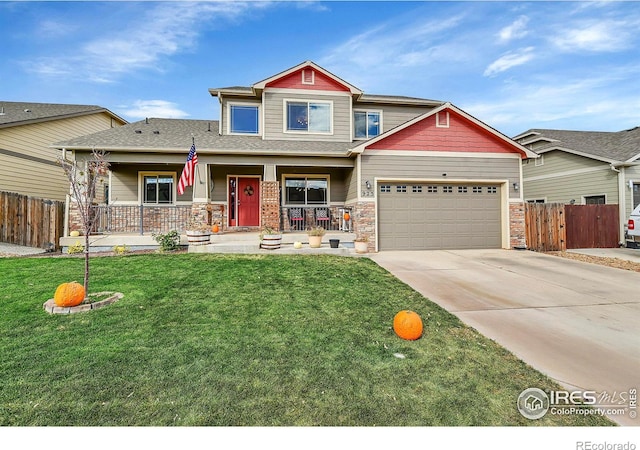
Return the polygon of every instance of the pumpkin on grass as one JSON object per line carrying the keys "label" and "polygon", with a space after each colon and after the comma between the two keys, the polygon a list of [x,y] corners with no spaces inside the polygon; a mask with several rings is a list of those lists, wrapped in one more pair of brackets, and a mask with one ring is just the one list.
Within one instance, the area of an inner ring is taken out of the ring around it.
{"label": "pumpkin on grass", "polygon": [[423,330],[423,324],[421,318],[416,312],[408,310],[403,310],[396,314],[393,321],[393,328],[396,334],[401,338],[407,340],[416,340],[421,337]]}
{"label": "pumpkin on grass", "polygon": [[79,305],[85,298],[85,291],[84,286],[75,281],[72,282],[60,284],[57,288],[54,295],[54,301],[57,306],[62,307],[71,307]]}

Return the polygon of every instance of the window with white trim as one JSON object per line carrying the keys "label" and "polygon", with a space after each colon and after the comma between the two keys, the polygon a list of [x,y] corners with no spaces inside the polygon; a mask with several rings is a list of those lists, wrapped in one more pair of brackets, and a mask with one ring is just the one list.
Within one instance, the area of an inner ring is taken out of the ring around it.
{"label": "window with white trim", "polygon": [[535,167],[544,165],[544,155],[540,155],[538,159],[537,157],[535,160]]}
{"label": "window with white trim", "polygon": [[314,133],[332,133],[332,102],[304,101],[297,101],[289,100],[285,101],[286,131],[291,132]]}
{"label": "window with white trim", "polygon": [[606,204],[606,196],[604,195],[594,195],[592,196],[585,196],[584,199],[584,203],[588,205],[591,204]]}
{"label": "window with white trim", "polygon": [[175,179],[175,174],[171,173],[146,173],[142,176],[143,204],[173,204]]}
{"label": "window with white trim", "polygon": [[354,111],[354,135],[355,139],[368,139],[377,136],[381,133],[381,127],[382,111]]}
{"label": "window with white trim", "polygon": [[285,188],[285,205],[328,205],[329,201],[329,177],[312,175],[307,176],[301,175],[285,176],[284,182]]}
{"label": "window with white trim", "polygon": [[259,132],[259,107],[256,105],[229,104],[228,108],[229,114],[229,133],[234,134],[248,134],[257,135]]}

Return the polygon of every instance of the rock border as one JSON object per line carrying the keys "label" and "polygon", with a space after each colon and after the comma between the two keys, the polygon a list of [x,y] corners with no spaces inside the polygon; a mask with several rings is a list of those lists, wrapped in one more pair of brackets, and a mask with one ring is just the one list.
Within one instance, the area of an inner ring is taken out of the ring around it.
{"label": "rock border", "polygon": [[110,292],[102,292],[91,294],[89,294],[89,297],[101,296],[111,294],[108,298],[92,303],[85,303],[72,307],[60,307],[56,305],[54,299],[52,298],[46,301],[43,305],[43,309],[50,314],[71,314],[89,311],[101,308],[112,304],[121,299],[124,295],[118,292]]}

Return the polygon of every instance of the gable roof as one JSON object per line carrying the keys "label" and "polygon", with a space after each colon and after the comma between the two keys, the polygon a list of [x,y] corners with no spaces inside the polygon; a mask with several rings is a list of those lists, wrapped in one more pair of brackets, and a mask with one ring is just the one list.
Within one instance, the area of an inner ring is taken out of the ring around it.
{"label": "gable roof", "polygon": [[315,63],[311,61],[306,61],[258,82],[250,86],[234,86],[215,88],[211,88],[208,90],[211,96],[218,97],[225,95],[252,97],[257,98],[268,84],[290,75],[307,67],[311,67],[345,88],[358,102],[367,103],[392,104],[407,104],[419,106],[434,106],[441,105],[443,101],[413,97],[390,95],[382,95],[366,94],[358,88],[338,77]]}
{"label": "gable roof", "polygon": [[310,67],[326,76],[327,77],[346,88],[351,94],[357,96],[361,95],[363,91],[326,70],[309,60],[304,62],[283,71],[277,74],[256,83],[252,87],[256,90],[263,90],[267,85],[298,71]]}
{"label": "gable roof", "polygon": [[536,152],[542,154],[554,150],[562,151],[613,164],[620,164],[636,162],[640,159],[640,126],[631,129],[617,132],[601,132],[543,129],[531,129],[512,138],[519,141],[522,145],[543,144],[536,147]]}
{"label": "gable roof", "polygon": [[94,114],[103,112],[126,125],[127,121],[103,107],[92,105],[58,104],[46,103],[16,102],[0,101],[0,128],[5,128],[29,124]]}
{"label": "gable roof", "polygon": [[362,153],[369,146],[424,120],[429,117],[431,117],[440,112],[448,109],[456,113],[494,136],[505,143],[512,147],[525,158],[538,158],[537,154],[486,124],[460,109],[452,104],[447,102],[438,107],[431,110],[390,130],[360,144],[353,149],[353,153]]}

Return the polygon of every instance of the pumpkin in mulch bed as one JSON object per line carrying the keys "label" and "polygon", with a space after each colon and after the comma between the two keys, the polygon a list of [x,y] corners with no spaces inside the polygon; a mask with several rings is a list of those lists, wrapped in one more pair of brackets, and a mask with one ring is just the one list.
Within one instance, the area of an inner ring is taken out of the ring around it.
{"label": "pumpkin in mulch bed", "polygon": [[403,310],[396,314],[393,321],[393,328],[396,334],[401,338],[407,340],[417,340],[422,336],[423,328],[423,324],[421,318],[416,312],[408,310]]}
{"label": "pumpkin in mulch bed", "polygon": [[85,291],[84,286],[75,281],[74,282],[64,283],[58,286],[54,295],[54,301],[57,306],[62,307],[73,307],[82,303],[85,298]]}

